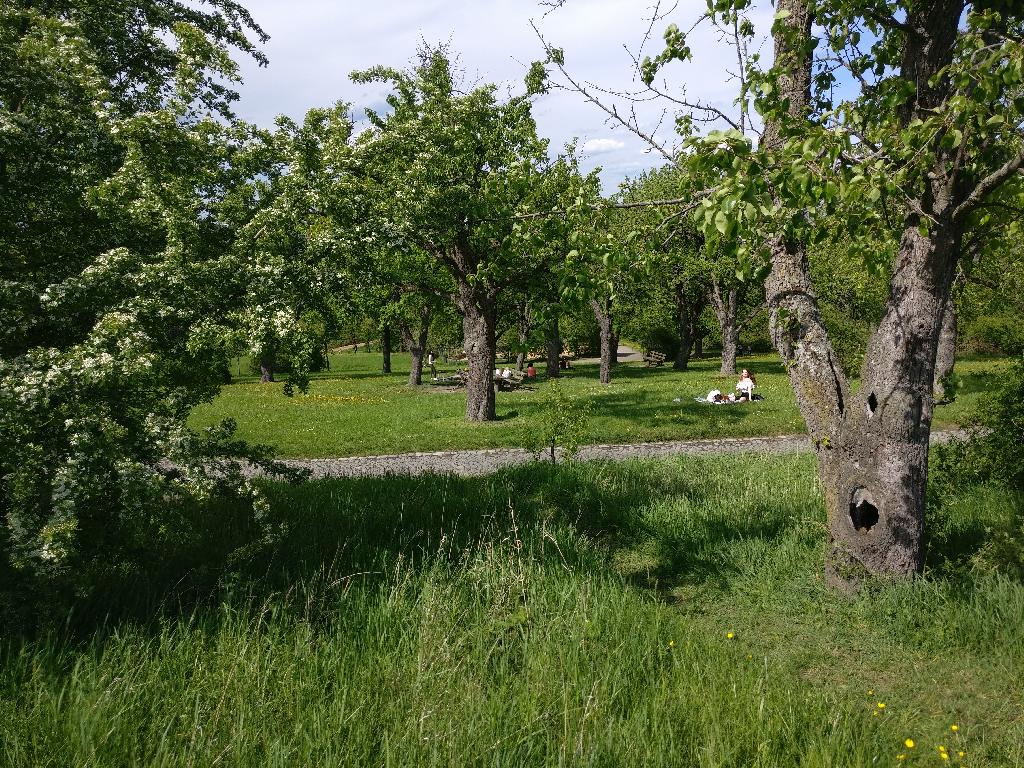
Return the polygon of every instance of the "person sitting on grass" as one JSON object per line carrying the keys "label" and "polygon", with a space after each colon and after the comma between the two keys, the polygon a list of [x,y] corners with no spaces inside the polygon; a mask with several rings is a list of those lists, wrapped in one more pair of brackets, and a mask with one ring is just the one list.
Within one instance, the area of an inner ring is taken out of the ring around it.
{"label": "person sitting on grass", "polygon": [[739,380],[736,385],[735,389],[741,392],[740,398],[748,401],[752,400],[752,392],[756,385],[756,381],[755,377],[751,375],[748,369],[743,369]]}

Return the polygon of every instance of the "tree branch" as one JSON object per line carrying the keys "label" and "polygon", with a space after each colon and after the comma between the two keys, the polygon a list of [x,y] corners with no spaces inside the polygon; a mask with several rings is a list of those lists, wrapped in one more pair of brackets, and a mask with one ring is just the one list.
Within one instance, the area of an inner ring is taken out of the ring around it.
{"label": "tree branch", "polygon": [[1010,160],[976,185],[974,189],[957,207],[952,214],[955,222],[972,211],[981,203],[985,196],[995,190],[1024,167],[1024,152]]}

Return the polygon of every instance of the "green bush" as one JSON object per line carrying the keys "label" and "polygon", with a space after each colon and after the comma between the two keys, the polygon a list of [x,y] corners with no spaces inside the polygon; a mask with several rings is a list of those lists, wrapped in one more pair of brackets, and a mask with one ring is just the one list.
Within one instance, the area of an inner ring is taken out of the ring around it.
{"label": "green bush", "polygon": [[936,447],[933,463],[933,484],[940,494],[947,494],[963,487],[987,483],[997,483],[1013,490],[1024,491],[1024,464],[1019,457],[1020,446],[1024,441],[1024,397],[1021,390],[1024,385],[1024,357],[1015,362],[1001,389],[994,395],[982,401],[970,417],[971,437]]}
{"label": "green bush", "polygon": [[1024,354],[1024,327],[1019,316],[1009,314],[985,315],[978,318],[968,327],[967,340],[969,345],[978,351],[997,354],[1014,355]]}
{"label": "green bush", "polygon": [[[956,549],[956,542],[964,550],[962,559],[952,558],[957,567],[965,566],[978,571],[1005,574],[1024,579],[1024,495],[1024,463],[1019,458],[1019,450],[1024,438],[1024,399],[1021,392],[1021,383],[1024,379],[1024,358],[1017,361],[1001,389],[993,396],[983,400],[973,414],[970,437],[935,447],[932,455],[930,488],[934,502],[930,511],[929,537],[935,546],[948,552]],[[985,504],[985,497],[1009,490],[1018,503]],[[997,511],[982,520],[976,512],[981,509]]]}

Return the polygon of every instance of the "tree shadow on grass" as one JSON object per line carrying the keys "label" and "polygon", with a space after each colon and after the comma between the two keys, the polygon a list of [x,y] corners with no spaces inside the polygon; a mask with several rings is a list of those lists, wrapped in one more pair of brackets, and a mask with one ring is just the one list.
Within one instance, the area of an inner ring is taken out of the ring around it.
{"label": "tree shadow on grass", "polygon": [[[659,505],[670,506],[680,500],[699,508],[714,500],[698,468],[671,462],[655,465],[639,462],[556,465],[537,462],[477,478],[436,475],[325,480],[297,485],[266,484],[272,512],[260,526],[238,505],[222,504],[195,511],[187,538],[142,555],[148,567],[126,579],[109,578],[92,602],[81,604],[70,626],[83,639],[127,620],[157,629],[167,618],[202,615],[215,623],[219,604],[262,606],[285,595],[330,585],[385,588],[397,574],[440,568],[457,572],[480,553],[506,553],[499,558],[524,557],[541,568],[606,573],[612,570],[633,583],[665,595],[674,584],[704,582],[725,584],[738,568],[716,552],[725,541],[783,535],[787,521],[767,514],[721,515],[699,526],[668,525],[648,513]],[[293,600],[285,610],[308,613],[310,604],[335,605],[329,601]]]}
{"label": "tree shadow on grass", "polygon": [[[159,629],[162,620],[200,615],[215,623],[220,604],[258,607],[302,591],[358,588],[387,590],[398,575],[437,569],[457,573],[478,555],[498,553],[497,563],[525,559],[540,568],[616,575],[667,600],[679,586],[725,594],[738,579],[758,579],[748,553],[771,551],[795,542],[810,568],[817,549],[805,536],[819,534],[803,525],[809,508],[820,515],[820,502],[812,491],[787,494],[783,504],[767,484],[763,492],[742,492],[745,484],[769,480],[774,469],[755,457],[692,457],[678,461],[562,464],[533,463],[474,478],[439,475],[324,480],[292,486],[267,482],[265,488],[271,503],[269,517],[258,525],[241,504],[220,503],[192,510],[182,533],[135,555],[145,568],[113,573],[93,589],[94,599],[81,603],[68,627],[80,638],[94,637],[126,620]],[[972,528],[933,542],[929,559],[964,558],[985,544]],[[308,613],[312,604],[323,606],[318,621],[332,622],[337,600],[293,600],[282,610]]]}

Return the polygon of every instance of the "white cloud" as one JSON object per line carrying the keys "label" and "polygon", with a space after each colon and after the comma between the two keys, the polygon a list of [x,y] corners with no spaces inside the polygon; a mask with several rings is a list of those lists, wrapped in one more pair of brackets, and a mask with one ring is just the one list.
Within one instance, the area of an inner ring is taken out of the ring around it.
{"label": "white cloud", "polygon": [[623,148],[626,146],[624,142],[613,139],[602,138],[591,139],[582,144],[581,151],[587,154],[600,154],[612,152]]}
{"label": "white cloud", "polygon": [[[268,127],[279,112],[299,120],[309,108],[346,100],[360,117],[364,106],[382,100],[380,87],[352,84],[349,72],[379,64],[402,68],[409,65],[421,43],[449,43],[469,82],[495,82],[502,92],[521,93],[529,62],[544,58],[543,48],[530,26],[532,18],[552,45],[564,48],[567,70],[581,83],[608,90],[600,95],[626,115],[634,108],[643,128],[673,143],[671,108],[662,122],[664,108],[671,105],[654,101],[634,104],[609,94],[641,89],[625,45],[640,58],[658,53],[663,45],[660,32],[672,20],[687,30],[706,4],[692,0],[680,4],[674,16],[657,23],[643,51],[636,50],[648,31],[651,0],[570,0],[549,15],[537,0],[397,0],[367,5],[328,0],[241,0],[272,39],[263,47],[271,62],[265,69],[242,57],[241,66],[245,82],[236,111],[241,117]],[[554,89],[533,105],[539,133],[550,140],[552,153],[577,137],[588,154],[581,164],[586,172],[614,153],[615,162],[606,165],[601,177],[606,191],[613,191],[622,178],[662,164],[665,160],[637,137],[607,121],[608,116],[572,90]],[[658,81],[674,94],[729,109],[736,90],[726,71],[735,67],[735,52],[721,42],[705,24],[687,38],[695,56],[692,64],[672,63]],[[767,34],[774,12],[768,0],[757,0],[753,17],[760,34]],[[759,37],[750,50],[760,50],[763,62],[771,57],[771,48]]]}

